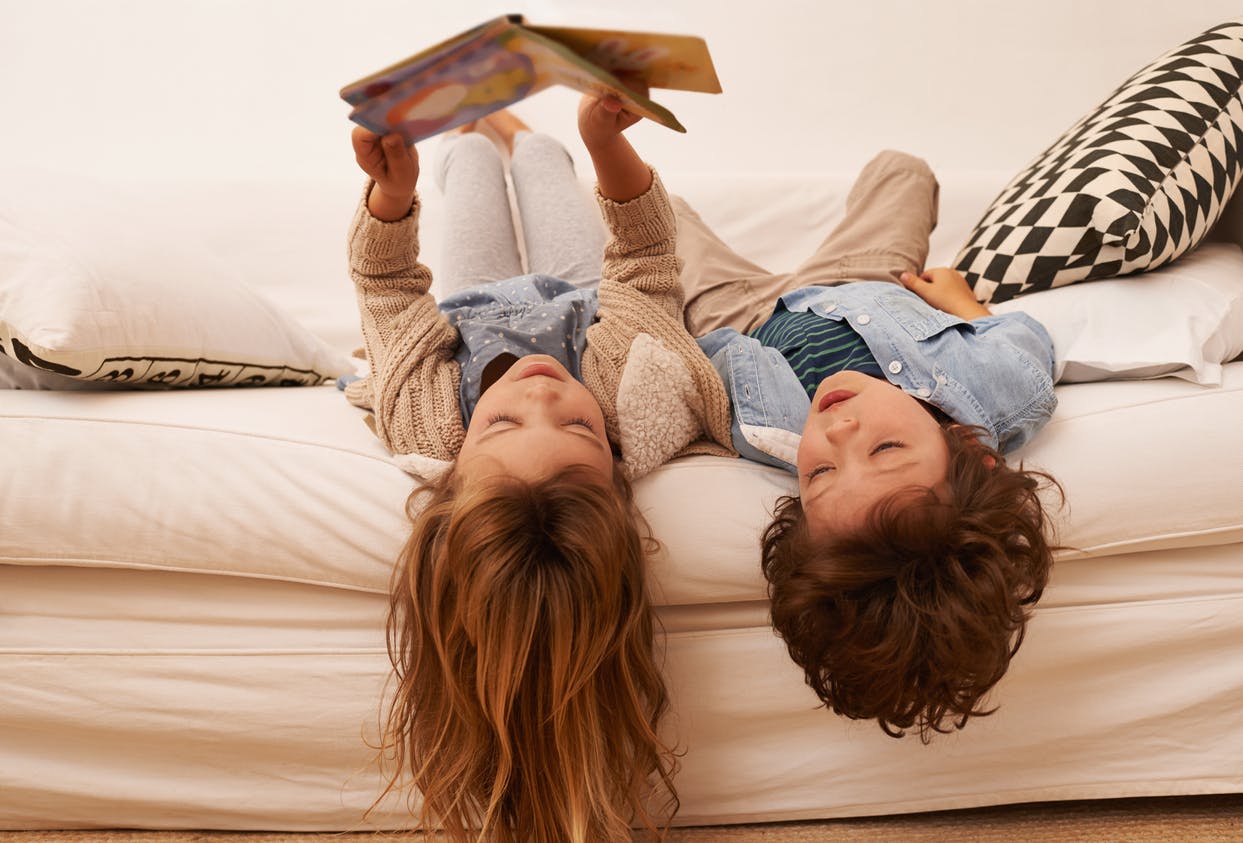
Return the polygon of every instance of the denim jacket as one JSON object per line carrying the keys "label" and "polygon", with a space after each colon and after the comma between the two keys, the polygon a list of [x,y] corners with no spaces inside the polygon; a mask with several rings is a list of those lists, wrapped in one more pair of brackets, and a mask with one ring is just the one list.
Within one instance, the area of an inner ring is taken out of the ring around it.
{"label": "denim jacket", "polygon": [[[931,307],[913,293],[889,282],[857,282],[833,287],[807,287],[786,294],[779,300],[792,312],[811,311],[828,320],[845,320],[862,337],[890,382],[917,398],[937,407],[956,422],[985,429],[989,443],[1005,454],[1025,444],[1048,420],[1057,404],[1052,381],[1054,362],[1052,341],[1042,324],[1023,313],[992,315],[967,321]],[[729,328],[720,328],[700,338],[699,344],[722,376],[731,397],[733,445],[746,458],[794,471],[799,439],[810,408],[809,397],[781,353]]]}

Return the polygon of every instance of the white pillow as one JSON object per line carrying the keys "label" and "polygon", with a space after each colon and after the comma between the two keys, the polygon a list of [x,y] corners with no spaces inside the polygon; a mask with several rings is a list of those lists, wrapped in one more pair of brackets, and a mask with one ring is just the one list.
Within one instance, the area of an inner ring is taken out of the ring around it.
{"label": "white pillow", "polygon": [[138,192],[87,180],[44,174],[36,177],[5,174],[0,180],[0,334],[0,387],[61,389],[69,379],[88,385],[208,386],[317,384],[352,370],[348,360],[253,291],[199,242],[194,232],[177,227],[178,208],[155,208]]}
{"label": "white pillow", "polygon": [[1053,338],[1055,357],[1055,381],[1066,383],[1124,378],[1133,379],[1172,375],[1205,385],[1221,384],[1221,364],[1243,354],[1243,250],[1234,243],[1208,242],[1163,268],[1129,276],[1035,292],[990,307],[994,313],[1025,312],[1042,323]]}

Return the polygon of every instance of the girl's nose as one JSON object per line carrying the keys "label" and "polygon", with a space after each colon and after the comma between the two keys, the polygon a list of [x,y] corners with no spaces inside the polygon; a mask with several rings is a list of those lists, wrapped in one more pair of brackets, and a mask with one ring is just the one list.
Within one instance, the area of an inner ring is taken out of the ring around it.
{"label": "girl's nose", "polygon": [[531,378],[530,382],[525,391],[525,399],[544,404],[555,403],[560,397],[560,392],[555,383],[543,378]]}

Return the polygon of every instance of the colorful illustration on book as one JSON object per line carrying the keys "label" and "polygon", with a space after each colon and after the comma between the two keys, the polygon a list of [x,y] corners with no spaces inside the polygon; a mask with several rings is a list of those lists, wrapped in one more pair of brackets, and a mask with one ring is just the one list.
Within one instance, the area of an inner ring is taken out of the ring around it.
{"label": "colorful illustration on book", "polygon": [[521,15],[505,15],[473,27],[400,62],[342,88],[341,97],[354,106],[349,118],[377,134],[398,132],[412,143],[480,118],[557,84],[599,96],[616,95],[630,112],[680,132],[686,131],[673,114],[613,74],[633,74],[643,79],[648,87],[719,93],[721,88],[702,38],[670,34],[528,26]]}
{"label": "colorful illustration on book", "polygon": [[583,56],[587,61],[607,69],[613,73],[642,73],[652,65],[665,59],[670,56],[670,50],[662,46],[640,44],[632,47],[625,38],[613,37],[600,42],[597,46]]}
{"label": "colorful illustration on book", "polygon": [[483,117],[490,113],[517,102],[529,95],[536,84],[536,72],[531,60],[524,54],[512,51],[495,42],[487,42],[456,60],[435,70],[428,79],[420,79],[416,89],[401,97],[407,85],[393,90],[401,98],[385,111],[384,122],[407,137],[424,137]]}

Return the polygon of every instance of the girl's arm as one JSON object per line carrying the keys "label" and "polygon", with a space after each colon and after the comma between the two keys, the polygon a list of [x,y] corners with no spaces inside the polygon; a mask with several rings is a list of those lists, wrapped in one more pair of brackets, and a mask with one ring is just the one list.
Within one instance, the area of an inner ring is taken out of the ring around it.
{"label": "girl's arm", "polygon": [[359,125],[353,129],[351,138],[357,164],[375,183],[367,198],[368,211],[377,219],[389,222],[399,220],[408,214],[413,203],[419,172],[419,164],[416,149],[411,145],[407,146],[401,136],[392,133],[381,137]]}
{"label": "girl's arm", "polygon": [[586,95],[580,103],[578,118],[580,135],[592,159],[600,192],[605,198],[620,202],[626,202],[647,192],[651,184],[651,172],[621,132],[641,119],[623,109],[619,100],[612,97],[600,99]]}
{"label": "girl's arm", "polygon": [[394,134],[382,139],[359,127],[352,137],[357,163],[372,180],[358,208],[348,234],[350,273],[356,289],[365,348],[370,367],[370,405],[375,415],[375,432],[393,453],[417,453],[442,459],[454,458],[464,433],[457,405],[458,371],[453,355],[458,343],[457,333],[440,313],[430,292],[431,272],[419,261],[417,181],[418,163],[416,152]]}
{"label": "girl's arm", "polygon": [[[395,133],[381,137],[362,127],[355,127],[351,139],[357,164],[371,180],[350,229],[348,241],[351,273],[357,289],[365,334],[371,329],[367,350],[373,366],[401,330],[408,330],[406,311],[422,299],[430,299],[431,272],[419,260],[418,228],[419,208],[416,191],[419,168],[417,152]],[[434,302],[424,302],[434,309]]]}
{"label": "girl's arm", "polygon": [[[676,225],[666,192],[651,168],[642,160],[622,133],[641,118],[622,109],[619,99],[584,96],[579,105],[578,120],[580,134],[593,162],[597,178],[597,193],[610,237],[605,249],[601,283],[599,289],[602,323],[618,320],[634,323],[628,330],[641,330],[647,312],[654,308],[681,322],[682,294],[679,278],[680,265],[675,255]],[[635,80],[636,90],[644,90],[641,81]]]}

